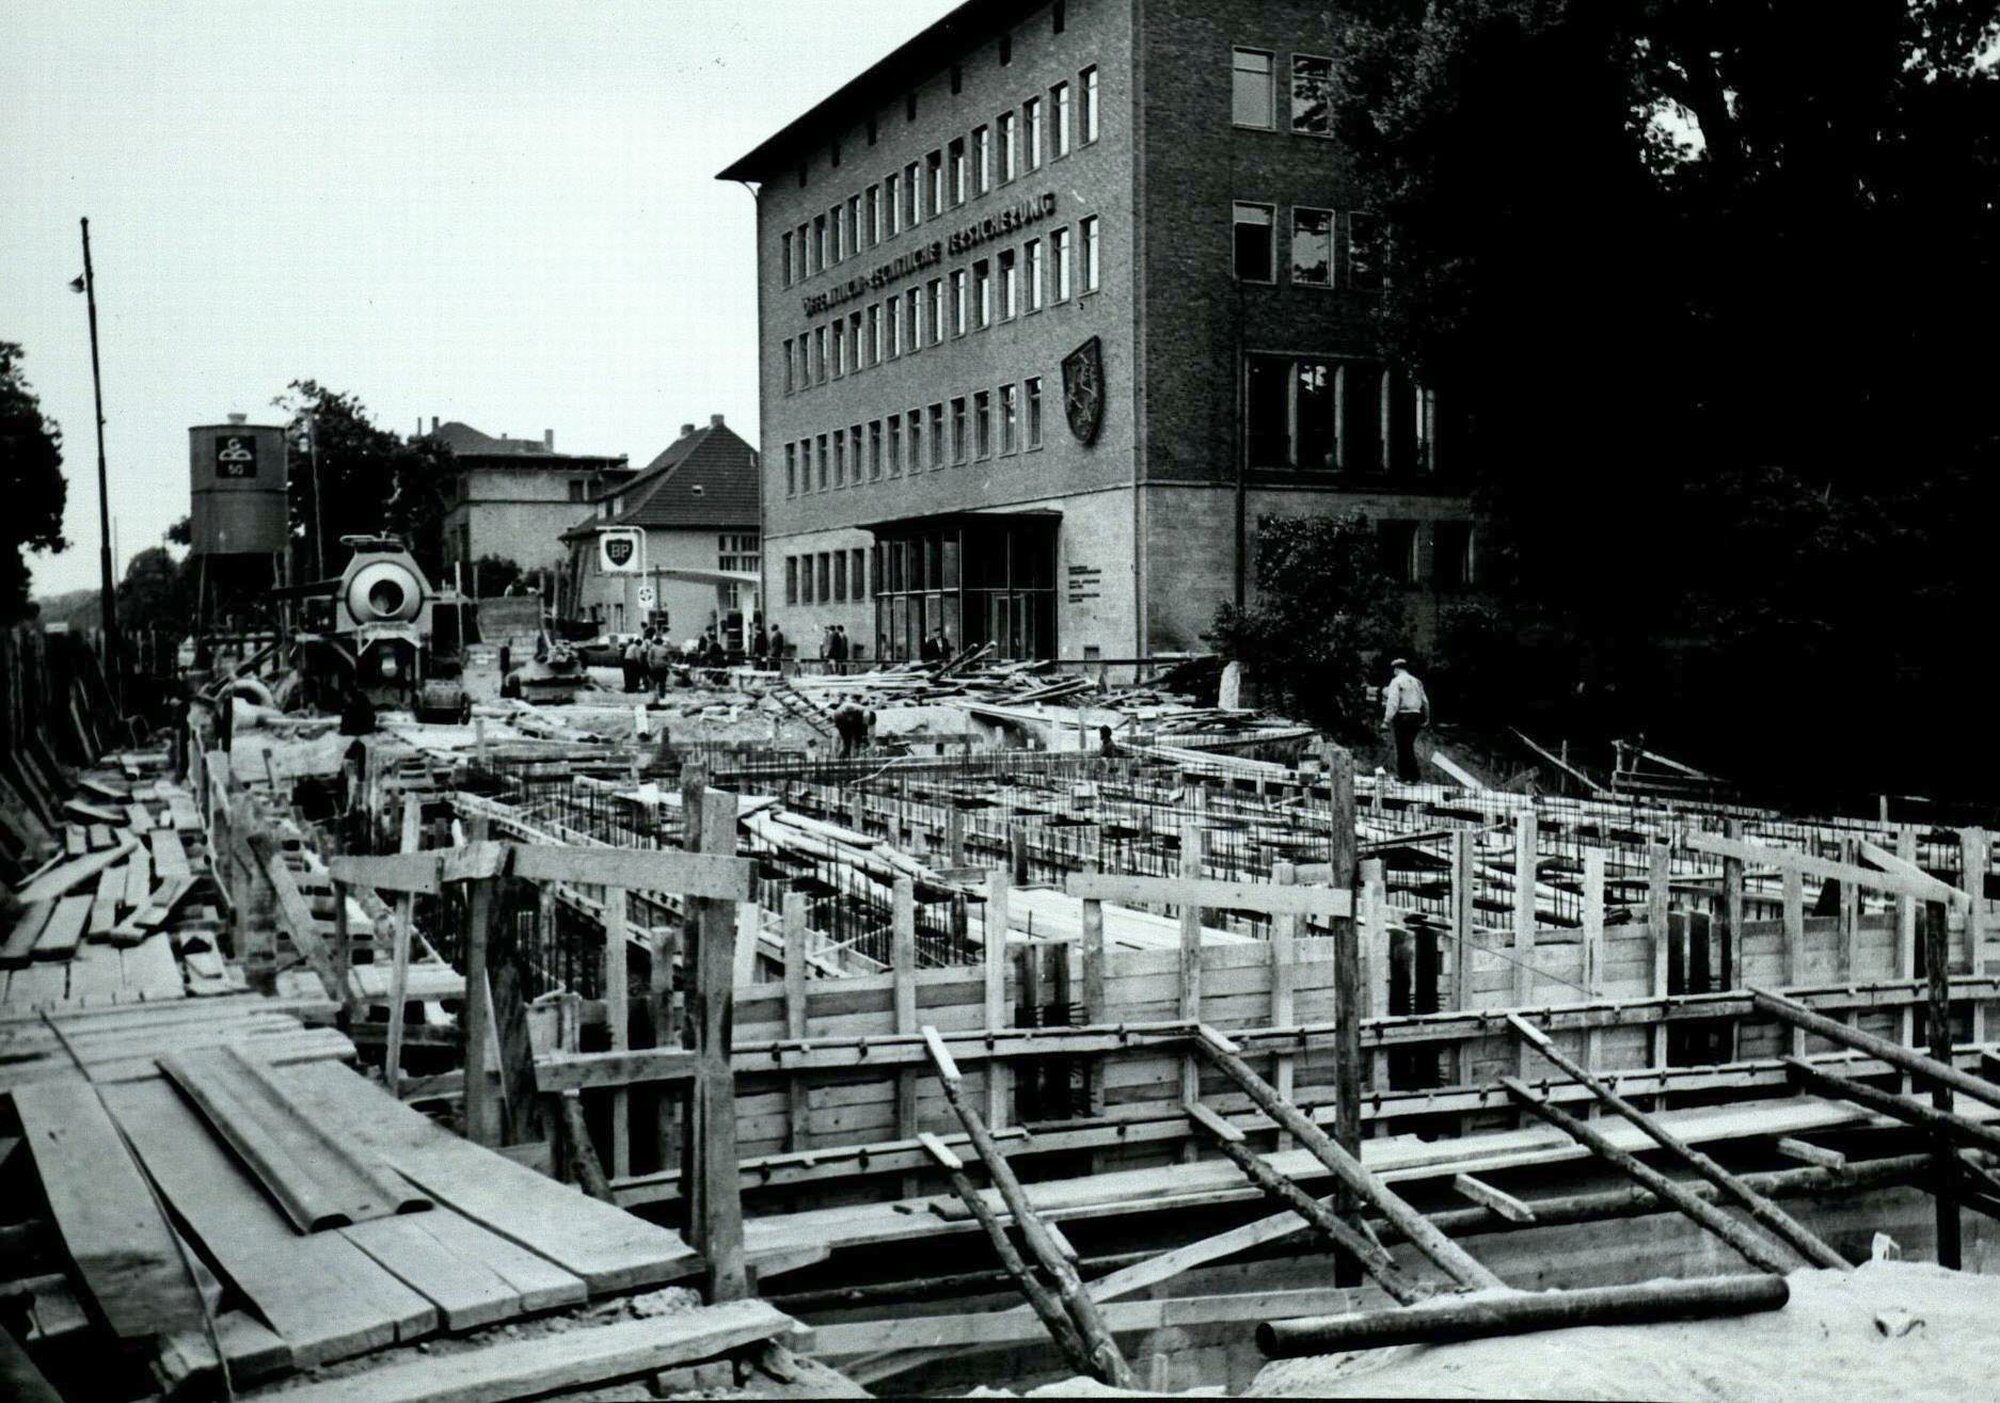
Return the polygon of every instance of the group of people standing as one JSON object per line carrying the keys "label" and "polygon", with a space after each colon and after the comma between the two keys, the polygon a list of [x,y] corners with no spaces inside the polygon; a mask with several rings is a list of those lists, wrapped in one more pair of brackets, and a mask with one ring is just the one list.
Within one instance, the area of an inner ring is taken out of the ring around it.
{"label": "group of people standing", "polygon": [[851,643],[842,624],[825,625],[820,646],[820,655],[829,673],[844,674],[852,655]]}

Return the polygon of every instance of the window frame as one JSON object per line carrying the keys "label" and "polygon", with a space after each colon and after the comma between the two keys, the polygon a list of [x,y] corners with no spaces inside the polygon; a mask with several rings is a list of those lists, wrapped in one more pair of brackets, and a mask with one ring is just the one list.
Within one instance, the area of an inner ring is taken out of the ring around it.
{"label": "window frame", "polygon": [[1094,144],[1100,137],[1099,80],[1099,67],[1091,64],[1080,72],[1078,80],[1079,103],[1078,116],[1078,146]]}
{"label": "window frame", "polygon": [[[1277,131],[1276,77],[1277,55],[1275,51],[1243,46],[1231,46],[1231,126],[1241,130]],[[1239,59],[1245,56],[1256,56],[1264,61],[1263,78],[1265,117],[1263,123],[1241,120],[1239,81],[1242,76],[1255,71],[1241,66]]]}
{"label": "window frame", "polygon": [[[1288,281],[1292,286],[1331,291],[1338,286],[1339,211],[1328,208],[1295,205],[1290,207],[1291,215],[1288,260]],[[1297,253],[1301,215],[1321,215],[1326,217],[1326,275],[1324,281],[1303,280],[1299,277]]]}
{"label": "window frame", "polygon": [[[1333,138],[1332,121],[1332,108],[1334,73],[1334,59],[1329,55],[1294,52],[1288,56],[1287,129],[1290,134],[1329,140]],[[1298,71],[1302,60],[1311,63],[1320,63],[1326,65],[1326,126],[1319,130],[1299,125]]]}
{"label": "window frame", "polygon": [[1052,159],[1061,159],[1070,155],[1074,147],[1070,129],[1070,122],[1072,103],[1070,80],[1064,79],[1052,85],[1049,92],[1053,144]]}
{"label": "window frame", "polygon": [[1025,378],[1023,385],[1024,414],[1023,437],[1023,451],[1035,451],[1043,447],[1043,378],[1039,376]]}
{"label": "window frame", "polygon": [[1087,296],[1101,291],[1101,248],[1102,242],[1101,219],[1096,214],[1082,217],[1078,225],[1079,262],[1081,275],[1079,296]]}
{"label": "window frame", "polygon": [[[1234,281],[1256,285],[1276,285],[1277,264],[1275,244],[1278,206],[1274,203],[1254,201],[1234,200],[1232,204],[1231,234],[1232,276]],[[1268,217],[1262,226],[1266,232],[1266,257],[1267,275],[1261,278],[1244,276],[1241,267],[1238,231],[1246,224],[1239,216],[1243,210],[1261,210],[1266,212]]]}

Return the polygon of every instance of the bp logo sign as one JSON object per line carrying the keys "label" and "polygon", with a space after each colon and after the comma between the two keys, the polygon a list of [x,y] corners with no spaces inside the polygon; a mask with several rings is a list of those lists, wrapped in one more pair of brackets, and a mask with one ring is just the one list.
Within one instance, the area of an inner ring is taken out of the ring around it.
{"label": "bp logo sign", "polygon": [[604,573],[636,573],[639,567],[639,532],[635,529],[616,529],[600,533],[600,563]]}

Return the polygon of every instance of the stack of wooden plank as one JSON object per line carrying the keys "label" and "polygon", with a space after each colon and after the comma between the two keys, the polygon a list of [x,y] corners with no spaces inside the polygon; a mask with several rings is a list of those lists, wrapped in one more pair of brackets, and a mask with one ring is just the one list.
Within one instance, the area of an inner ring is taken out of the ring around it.
{"label": "stack of wooden plank", "polygon": [[[144,1350],[170,1383],[215,1367],[217,1344],[239,1382],[673,1280],[698,1269],[701,1260],[675,1234],[576,1193],[504,1157],[451,1135],[337,1062],[263,1060],[276,1039],[260,1034],[223,1049],[189,1050],[161,1057],[172,1077],[38,1076],[17,1081],[10,1089],[63,1249],[103,1319],[126,1348]],[[193,1035],[155,1028],[161,1044]],[[313,1212],[311,1194],[339,1211]],[[215,1330],[204,1324],[203,1293]]]}

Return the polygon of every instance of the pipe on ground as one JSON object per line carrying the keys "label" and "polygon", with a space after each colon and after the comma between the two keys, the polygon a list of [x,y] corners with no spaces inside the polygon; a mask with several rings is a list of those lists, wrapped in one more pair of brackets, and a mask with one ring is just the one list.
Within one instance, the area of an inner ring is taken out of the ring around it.
{"label": "pipe on ground", "polygon": [[1471,1297],[1443,1298],[1417,1306],[1261,1323],[1256,1332],[1257,1344],[1267,1358],[1289,1358],[1417,1343],[1438,1344],[1583,1326],[1642,1324],[1744,1315],[1783,1308],[1790,1296],[1784,1277],[1758,1274],[1537,1293],[1484,1293]]}

